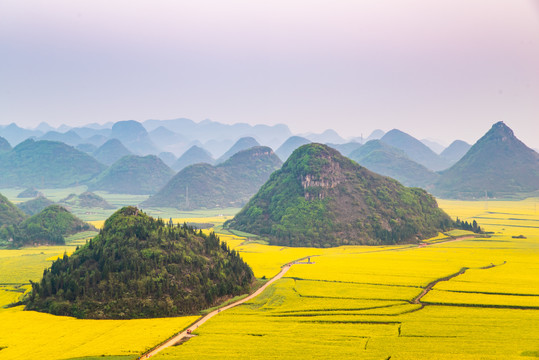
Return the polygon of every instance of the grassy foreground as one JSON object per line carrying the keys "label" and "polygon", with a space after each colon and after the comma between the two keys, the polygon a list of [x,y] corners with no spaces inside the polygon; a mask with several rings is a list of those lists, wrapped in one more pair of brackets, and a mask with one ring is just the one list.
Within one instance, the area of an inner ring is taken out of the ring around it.
{"label": "grassy foreground", "polygon": [[[539,357],[539,216],[536,211],[536,198],[523,201],[469,202],[439,200],[440,206],[452,216],[467,220],[476,219],[492,236],[442,243],[436,241],[447,236],[441,235],[424,247],[411,246],[371,247],[352,246],[326,249],[292,248],[269,246],[228,234],[221,237],[237,250],[252,267],[257,277],[273,277],[283,264],[310,255],[312,264],[295,264],[284,278],[272,285],[262,295],[243,305],[220,314],[195,331],[197,336],[180,346],[172,347],[157,355],[155,359],[208,359],[241,358],[248,359],[287,358],[436,359],[522,359]],[[132,355],[134,359],[143,351],[189,325],[196,317],[145,320],[111,321],[80,320],[24,311],[20,307],[0,309],[3,330],[0,334],[0,359],[38,358],[43,359],[67,359],[107,355]],[[0,304],[14,302],[26,289],[24,279],[38,279],[50,259],[66,250],[58,247],[0,251]],[[450,279],[439,282],[415,304],[415,299],[431,282],[460,273]],[[218,225],[223,217],[213,217],[209,222]],[[203,222],[199,219],[172,219],[176,221]]]}

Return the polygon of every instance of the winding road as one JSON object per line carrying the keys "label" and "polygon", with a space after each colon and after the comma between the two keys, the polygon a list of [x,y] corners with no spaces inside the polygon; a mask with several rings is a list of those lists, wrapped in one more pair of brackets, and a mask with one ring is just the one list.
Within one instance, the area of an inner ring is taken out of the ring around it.
{"label": "winding road", "polygon": [[151,357],[163,350],[180,342],[182,339],[191,337],[192,335],[188,333],[188,330],[194,330],[219,313],[244,303],[254,298],[260,294],[269,286],[276,281],[280,279],[285,275],[292,265],[297,263],[312,256],[299,259],[284,265],[279,273],[250,295],[242,299],[213,311],[204,316],[191,325],[189,328],[172,337],[158,346],[143,354],[139,359],[146,359]]}

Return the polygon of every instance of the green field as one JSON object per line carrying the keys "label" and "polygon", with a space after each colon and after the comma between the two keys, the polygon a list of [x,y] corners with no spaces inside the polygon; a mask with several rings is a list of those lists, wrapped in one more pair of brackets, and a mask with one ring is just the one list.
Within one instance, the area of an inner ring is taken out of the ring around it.
{"label": "green field", "polygon": [[[171,347],[157,355],[157,359],[210,359],[239,358],[248,359],[287,358],[436,359],[527,359],[539,357],[539,216],[536,211],[537,198],[523,201],[471,202],[439,200],[440,204],[451,216],[470,221],[475,219],[491,234],[487,237],[446,242],[442,240],[462,233],[441,234],[424,247],[406,245],[373,247],[353,246],[325,249],[275,247],[227,234],[222,238],[240,252],[259,278],[275,276],[282,264],[310,255],[312,264],[297,264],[281,279],[252,301],[219,314],[195,331],[196,336],[180,346]],[[106,355],[138,357],[140,353],[189,325],[193,318],[156,319],[133,322],[81,320],[23,311],[21,307],[0,309],[0,320],[5,331],[0,333],[0,358],[70,359]],[[16,300],[26,290],[29,279],[38,279],[50,260],[86,240],[82,238],[69,240],[65,247],[47,247],[0,251],[0,303],[5,305]],[[213,216],[210,222],[218,224],[220,212],[185,213],[189,219]],[[460,273],[437,284],[417,302],[413,301],[432,281]],[[38,331],[45,326],[55,331]],[[180,221],[182,216],[174,215],[175,221]]]}

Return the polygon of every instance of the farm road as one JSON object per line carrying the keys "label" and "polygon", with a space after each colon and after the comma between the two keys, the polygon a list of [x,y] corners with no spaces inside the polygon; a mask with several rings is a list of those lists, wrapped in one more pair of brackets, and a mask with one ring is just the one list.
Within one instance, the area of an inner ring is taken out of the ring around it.
{"label": "farm road", "polygon": [[[189,329],[194,330],[219,313],[244,303],[254,298],[260,294],[270,285],[284,276],[290,268],[293,265],[313,256],[308,257],[304,257],[284,265],[279,273],[253,293],[245,298],[242,299],[213,311],[204,316],[190,326]],[[188,328],[153,349],[142,355],[139,359],[146,359],[155,355],[161,351],[182,341],[182,339],[191,337],[192,335],[188,334]]]}

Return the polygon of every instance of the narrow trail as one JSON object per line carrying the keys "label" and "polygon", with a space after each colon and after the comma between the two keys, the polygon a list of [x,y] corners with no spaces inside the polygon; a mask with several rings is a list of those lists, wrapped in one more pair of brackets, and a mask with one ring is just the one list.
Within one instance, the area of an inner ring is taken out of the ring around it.
{"label": "narrow trail", "polygon": [[[462,267],[459,271],[455,273],[442,278],[437,279],[428,284],[418,296],[413,299],[410,303],[413,304],[421,304],[423,308],[426,305],[421,302],[421,300],[429,291],[431,291],[434,286],[440,282],[445,281],[451,280],[451,279],[463,274],[471,268],[467,267]],[[492,268],[498,266],[504,265],[506,262],[504,261],[503,263],[498,265],[492,264],[482,267],[475,269],[481,269],[483,270]]]}
{"label": "narrow trail", "polygon": [[155,355],[161,351],[180,342],[184,342],[194,335],[188,333],[188,330],[194,330],[219,313],[244,303],[254,298],[259,295],[269,286],[276,281],[282,278],[294,264],[307,264],[307,262],[301,262],[301,261],[315,256],[306,256],[283,265],[280,272],[253,293],[242,299],[213,311],[200,318],[187,329],[170,338],[156,347],[143,354],[139,359],[147,359]]}

